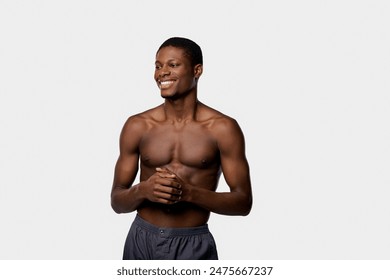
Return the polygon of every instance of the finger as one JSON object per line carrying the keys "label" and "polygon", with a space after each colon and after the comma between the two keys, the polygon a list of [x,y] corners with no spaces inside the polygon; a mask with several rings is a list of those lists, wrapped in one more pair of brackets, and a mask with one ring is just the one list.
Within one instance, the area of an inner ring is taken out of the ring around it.
{"label": "finger", "polygon": [[171,172],[167,169],[160,168],[156,168],[156,172],[157,171],[159,176],[161,177],[176,178],[176,175],[172,172]]}
{"label": "finger", "polygon": [[181,195],[172,193],[158,192],[154,192],[154,195],[158,201],[164,200],[172,202],[176,202],[181,200]]}
{"label": "finger", "polygon": [[156,170],[158,172],[164,172],[173,174],[173,172],[172,172],[168,169],[164,167],[165,168],[159,167],[157,167]]}
{"label": "finger", "polygon": [[172,205],[177,203],[181,201],[177,200],[176,201],[164,199],[160,199],[156,201],[156,202],[167,205]]}
{"label": "finger", "polygon": [[166,186],[174,188],[181,189],[182,187],[181,183],[173,179],[169,178],[165,178],[161,177],[162,178],[158,178],[154,181],[158,184],[164,186]]}
{"label": "finger", "polygon": [[154,189],[154,193],[161,193],[163,194],[180,196],[182,193],[182,192],[181,188],[176,188],[164,186],[159,186]]}
{"label": "finger", "polygon": [[158,167],[157,169],[156,167],[156,171],[169,174],[172,175],[178,176],[176,174],[176,173],[165,167],[161,168],[162,167]]}
{"label": "finger", "polygon": [[175,173],[167,168],[164,169],[170,174],[174,175],[176,177],[174,178],[178,180],[177,181],[181,182],[183,184],[182,182],[185,182],[179,177],[181,176],[179,176]]}

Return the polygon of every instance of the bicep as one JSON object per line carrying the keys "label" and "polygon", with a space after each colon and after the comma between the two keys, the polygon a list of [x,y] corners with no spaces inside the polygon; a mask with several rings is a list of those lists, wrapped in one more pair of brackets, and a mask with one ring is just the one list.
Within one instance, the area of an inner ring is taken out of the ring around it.
{"label": "bicep", "polygon": [[125,125],[121,132],[120,141],[120,154],[115,167],[114,182],[113,187],[125,187],[127,188],[131,186],[138,172],[138,168],[139,152],[138,153],[139,140],[141,136],[141,131],[142,129],[139,124],[135,123],[130,119]]}
{"label": "bicep", "polygon": [[245,153],[245,141],[244,136],[239,126],[234,120],[230,123],[221,129],[219,136],[219,146],[221,158],[221,166],[226,182],[231,190],[241,192],[250,193],[251,187],[249,165]]}
{"label": "bicep", "polygon": [[138,154],[121,154],[118,159],[115,168],[114,180],[113,187],[125,187],[127,188],[131,186],[134,181],[138,171]]}

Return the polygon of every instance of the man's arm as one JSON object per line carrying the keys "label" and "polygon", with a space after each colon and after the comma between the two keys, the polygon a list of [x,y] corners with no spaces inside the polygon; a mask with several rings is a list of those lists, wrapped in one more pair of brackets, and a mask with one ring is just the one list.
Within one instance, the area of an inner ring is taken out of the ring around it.
{"label": "man's arm", "polygon": [[193,203],[212,212],[227,215],[248,215],[252,206],[252,195],[249,166],[245,154],[245,143],[244,136],[239,126],[235,120],[229,119],[224,119],[219,123],[215,129],[221,160],[222,171],[231,192],[215,192],[202,188],[191,186],[183,181],[183,192],[181,200]]}
{"label": "man's arm", "polygon": [[181,189],[181,185],[174,180],[176,176],[172,174],[164,174],[157,172],[152,175],[149,179],[132,186],[138,171],[139,149],[139,143],[142,136],[146,129],[145,123],[138,117],[131,117],[125,124],[122,130],[120,138],[120,154],[115,167],[114,178],[111,194],[111,205],[114,211],[118,213],[125,213],[134,211],[140,206],[143,201],[148,200],[159,203],[172,204],[176,202],[180,199]]}

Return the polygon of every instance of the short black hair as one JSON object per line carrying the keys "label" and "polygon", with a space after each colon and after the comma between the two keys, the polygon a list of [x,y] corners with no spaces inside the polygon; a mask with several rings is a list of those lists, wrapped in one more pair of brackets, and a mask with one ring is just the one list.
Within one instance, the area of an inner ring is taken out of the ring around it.
{"label": "short black hair", "polygon": [[197,44],[193,41],[189,39],[180,37],[174,37],[167,39],[159,48],[157,52],[161,50],[163,48],[169,46],[176,47],[184,50],[185,54],[189,56],[192,66],[194,66],[198,64],[203,64],[203,58],[202,51],[199,45]]}

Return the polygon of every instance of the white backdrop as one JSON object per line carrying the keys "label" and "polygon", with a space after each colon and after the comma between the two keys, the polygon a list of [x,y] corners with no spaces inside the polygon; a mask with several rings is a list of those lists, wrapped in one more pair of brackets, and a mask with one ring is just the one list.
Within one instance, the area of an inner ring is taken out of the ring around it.
{"label": "white backdrop", "polygon": [[[111,210],[109,197],[118,148],[119,134],[126,117],[162,103],[153,79],[155,51],[164,40],[173,36],[187,37],[197,42],[204,51],[204,72],[199,85],[199,100],[237,119],[246,135],[247,156],[250,163],[254,196],[253,210],[248,217],[211,216],[210,227],[216,239],[221,259],[390,259],[390,174],[390,83],[390,32],[390,5],[388,1],[302,1],[231,1],[110,1],[106,0],[28,1],[0,1],[0,221],[0,259],[120,259],[124,240],[134,214],[117,215]],[[226,185],[222,180],[219,190],[226,190]]]}

